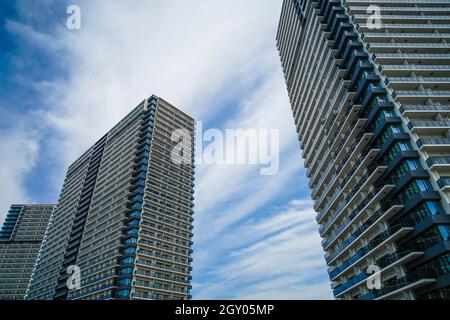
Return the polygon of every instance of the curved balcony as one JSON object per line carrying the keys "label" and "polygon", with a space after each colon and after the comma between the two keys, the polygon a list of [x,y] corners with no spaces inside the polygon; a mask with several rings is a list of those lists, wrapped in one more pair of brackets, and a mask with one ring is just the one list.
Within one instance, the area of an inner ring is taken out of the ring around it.
{"label": "curved balcony", "polygon": [[372,291],[368,293],[362,295],[357,298],[359,300],[377,300],[390,299],[403,292],[407,290],[412,290],[422,286],[428,285],[433,283],[436,281],[434,276],[429,273],[419,272],[421,273],[415,272],[417,273],[410,274],[401,278],[391,280],[388,285],[383,285],[381,289]]}
{"label": "curved balcony", "polygon": [[378,53],[372,55],[376,63],[383,65],[384,64],[390,64],[401,63],[406,60],[408,63],[412,64],[425,63],[423,64],[438,63],[443,63],[447,64],[450,60],[450,54],[445,53],[441,54],[433,53]]}
{"label": "curved balcony", "polygon": [[426,89],[426,88],[436,90],[448,90],[450,87],[450,77],[415,77],[387,77],[385,80],[385,84],[391,88],[395,90],[412,90],[416,89],[419,85]]}
{"label": "curved balcony", "polygon": [[449,75],[450,70],[450,66],[446,65],[426,65],[408,64],[406,65],[401,64],[397,65],[383,65],[378,68],[381,73],[387,77],[391,77],[410,76],[413,71],[416,76],[422,76],[431,77],[442,76],[444,77]]}
{"label": "curved balcony", "polygon": [[[353,191],[349,193],[337,208],[335,208],[333,214],[329,218],[325,224],[326,225],[330,225],[337,221],[340,217],[348,208],[357,203],[361,199],[357,196],[360,196],[372,186],[385,171],[388,168],[385,166],[377,166],[373,172],[369,169],[367,173],[361,178],[358,184],[354,186]],[[318,215],[316,220],[321,223],[326,215],[330,210],[332,202],[329,207],[325,209]]]}
{"label": "curved balcony", "polygon": [[[423,255],[425,252],[417,251],[405,251],[407,252],[395,253],[389,254],[382,258],[377,261],[376,265],[381,268],[380,275],[387,272],[394,267],[398,265],[402,265]],[[334,296],[338,298],[356,288],[363,283],[369,278],[374,276],[365,272],[363,272],[356,275],[350,279],[340,285],[333,290]]]}
{"label": "curved balcony", "polygon": [[[349,224],[349,222],[356,218],[360,215],[367,209],[375,205],[385,197],[395,188],[395,185],[387,185],[376,189],[367,195],[365,199],[354,209],[350,215],[342,221],[338,228],[328,237],[329,241],[325,241],[325,243],[330,243],[336,239],[345,229]],[[328,232],[332,224],[330,219],[326,224],[320,226],[319,232],[322,237]]]}
{"label": "curved balcony", "polygon": [[[335,260],[340,257],[343,253],[353,247],[361,239],[366,236],[378,226],[383,222],[388,220],[396,213],[403,209],[404,205],[391,205],[393,206],[387,210],[388,211],[381,209],[370,215],[369,219],[364,222],[360,228],[359,228],[353,233],[336,248],[333,253],[326,257],[328,264],[331,264]],[[349,226],[349,222],[348,224],[345,226]]]}
{"label": "curved balcony", "polygon": [[411,103],[420,103],[425,104],[430,98],[435,102],[447,103],[450,95],[450,90],[439,90],[425,89],[423,90],[396,90],[392,93],[392,97],[399,102],[408,104]]}
{"label": "curved balcony", "polygon": [[[322,211],[323,213],[327,211],[332,208],[335,203],[339,198],[343,196],[343,192],[348,189],[357,190],[357,188],[363,184],[364,180],[370,176],[368,173],[364,175],[363,174],[366,169],[369,171],[373,170],[373,167],[369,167],[370,163],[374,160],[375,156],[378,152],[376,149],[372,149],[364,158],[360,157],[336,189],[333,190],[333,194],[330,199],[327,199],[326,203]],[[321,202],[318,201],[315,207],[316,211],[321,206]],[[350,184],[354,179],[355,181],[354,185]],[[361,174],[363,176],[358,178]],[[330,181],[329,185],[333,183]]]}
{"label": "curved balcony", "polygon": [[426,160],[427,164],[430,168],[432,170],[440,171],[441,170],[449,170],[450,168],[450,156],[431,156]]}
{"label": "curved balcony", "polygon": [[369,244],[361,248],[357,252],[338,267],[334,269],[329,272],[331,281],[335,281],[339,277],[344,275],[346,273],[352,268],[370,256],[379,251],[388,243],[396,241],[404,236],[414,230],[414,228],[408,227],[404,227],[397,225],[398,226],[391,227],[378,235],[373,239],[369,243]]}
{"label": "curved balcony", "polygon": [[[336,120],[331,126],[330,128],[327,128],[322,124],[320,128],[320,132],[325,132],[325,137],[321,138],[321,135],[319,134],[316,139],[317,141],[322,140],[318,148],[317,148],[310,166],[307,170],[307,177],[311,176],[312,171],[314,170],[319,163],[318,158],[322,157],[323,153],[328,149],[324,147],[326,143],[329,149],[330,148],[333,140],[336,135],[340,135],[336,132],[343,132],[347,129],[358,114],[362,106],[354,105],[350,108],[348,108],[352,99],[353,99],[354,93],[350,92],[346,92],[348,93],[343,97],[335,114]],[[317,142],[314,142],[313,147],[315,147]],[[315,176],[317,173],[315,171]]]}
{"label": "curved balcony", "polygon": [[437,138],[421,138],[416,141],[417,146],[422,150],[434,152],[433,151],[439,152],[450,151],[450,138],[446,138],[441,137]]}
{"label": "curved balcony", "polygon": [[[358,119],[358,120],[352,129],[347,132],[346,136],[342,139],[335,139],[332,145],[322,163],[317,170],[322,172],[321,178],[317,184],[313,189],[320,189],[327,178],[331,178],[329,174],[332,167],[334,165],[345,159],[347,152],[347,155],[352,151],[346,152],[346,148],[354,146],[356,142],[360,136],[364,136],[360,133],[367,121],[367,119]],[[325,163],[326,161],[328,164],[327,168],[322,171],[322,167]],[[314,181],[311,179],[310,182],[310,187]],[[334,152],[334,156],[331,157],[332,152]],[[339,141],[341,143],[338,145]]]}
{"label": "curved balcony", "polygon": [[[346,160],[339,166],[333,175],[325,189],[321,194],[320,198],[317,201],[317,207],[320,207],[325,199],[329,194],[330,192],[337,193],[344,189],[344,187],[347,183],[354,175],[356,173],[368,167],[376,156],[380,150],[378,149],[371,149],[365,157],[360,157],[349,170],[343,170],[346,164],[350,165],[350,161]],[[347,176],[343,181],[339,181],[339,178],[343,175]],[[335,185],[339,182],[339,185],[336,187]]]}
{"label": "curved balcony", "polygon": [[450,120],[411,120],[408,124],[408,128],[413,132],[420,134],[445,134],[449,129],[450,131]]}
{"label": "curved balcony", "polygon": [[439,114],[450,115],[450,105],[447,104],[443,105],[431,105],[411,104],[407,104],[400,107],[400,111],[403,115],[407,115],[411,117],[426,116]]}
{"label": "curved balcony", "polygon": [[450,177],[441,177],[437,182],[442,191],[450,191]]}

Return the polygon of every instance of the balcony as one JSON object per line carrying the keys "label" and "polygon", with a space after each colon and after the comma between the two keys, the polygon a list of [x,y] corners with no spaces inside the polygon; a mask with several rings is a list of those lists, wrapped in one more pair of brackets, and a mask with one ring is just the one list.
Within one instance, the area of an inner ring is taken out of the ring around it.
{"label": "balcony", "polygon": [[423,90],[397,90],[392,93],[392,97],[396,100],[402,103],[407,104],[414,103],[425,104],[430,98],[435,102],[440,102],[446,105],[450,100],[450,90],[437,90],[425,89]]}
{"label": "balcony", "polygon": [[422,286],[428,285],[433,283],[436,281],[434,276],[430,274],[421,272],[408,275],[398,279],[394,279],[390,281],[388,285],[383,285],[381,289],[372,291],[366,294],[362,295],[357,298],[359,300],[376,300],[391,299],[397,295],[407,290],[412,290]]}
{"label": "balcony", "polygon": [[450,106],[449,104],[443,105],[431,105],[411,104],[405,104],[407,105],[402,105],[400,108],[400,112],[404,115],[411,116],[409,117],[431,116],[440,113],[438,114],[450,115]]}
{"label": "balcony", "polygon": [[[326,225],[332,224],[337,221],[345,210],[358,203],[361,202],[361,198],[357,196],[363,196],[363,193],[367,191],[378,179],[385,171],[388,168],[385,166],[376,166],[372,173],[372,168],[368,169],[368,171],[365,175],[361,177],[359,182],[352,188],[352,190],[345,198],[337,208],[335,208],[333,213],[327,221]],[[333,203],[329,203],[331,204],[326,208],[318,215],[316,220],[320,223],[331,208]]]}
{"label": "balcony", "polygon": [[[334,174],[325,189],[321,194],[320,198],[316,201],[317,207],[321,207],[323,202],[331,191],[335,194],[343,190],[348,181],[353,177],[356,172],[361,172],[369,166],[375,158],[379,151],[379,149],[372,149],[367,153],[366,157],[359,157],[356,161],[353,166],[349,168],[350,164],[347,159],[336,169]],[[340,181],[339,178],[345,175],[344,181]],[[344,165],[349,164],[346,166]],[[315,194],[312,195],[315,196]]]}
{"label": "balcony", "polygon": [[446,170],[449,171],[450,169],[450,156],[432,156],[427,159],[427,164],[430,168],[430,169],[438,171],[442,170]]}
{"label": "balcony", "polygon": [[450,120],[411,120],[408,124],[408,128],[413,132],[420,134],[445,134],[450,128]]}
{"label": "balcony", "polygon": [[450,78],[446,77],[389,77],[385,79],[385,84],[391,88],[395,90],[414,90],[420,85],[425,88],[437,90],[446,90],[450,88]]}
{"label": "balcony", "polygon": [[405,40],[414,39],[415,42],[420,42],[422,43],[427,42],[431,42],[432,38],[435,42],[439,42],[445,39],[450,39],[450,34],[443,34],[421,33],[365,33],[362,38],[364,40],[368,42],[384,41],[385,42],[389,41],[392,39],[397,42],[400,42]]}
{"label": "balcony", "polygon": [[379,66],[379,71],[387,77],[395,76],[393,77],[406,76],[410,76],[412,71],[416,76],[426,76],[430,77],[435,76],[448,76],[450,69],[450,65],[432,65],[410,64],[404,65],[402,64],[397,65],[385,65]]}
{"label": "balcony", "polygon": [[442,191],[450,191],[450,177],[441,177],[437,182]]}
{"label": "balcony", "polygon": [[[319,181],[314,189],[318,189],[322,187],[322,185],[326,179],[331,177],[329,173],[332,166],[344,160],[352,151],[351,151],[355,144],[360,142],[358,138],[363,137],[363,133],[361,131],[366,123],[368,119],[359,119],[351,130],[347,131],[346,136],[342,139],[335,139],[325,158],[323,160],[321,164],[318,168],[318,173],[320,170],[322,174]],[[326,162],[328,165],[326,169],[322,171],[323,167]],[[316,180],[310,179],[310,186],[312,186],[312,183]],[[349,151],[345,150],[350,147]],[[333,152],[334,156],[330,157]],[[339,141],[341,143],[338,145]]]}
{"label": "balcony", "polygon": [[444,151],[450,152],[450,138],[447,138],[439,137],[437,138],[421,138],[416,141],[417,145],[422,151],[441,152],[446,152]]}
{"label": "balcony", "polygon": [[[387,210],[380,209],[371,215],[360,227],[338,246],[335,251],[326,258],[328,264],[331,264],[334,260],[338,258],[346,251],[355,245],[357,241],[366,236],[384,221],[386,221],[390,218],[396,213],[400,211],[404,207],[401,205],[392,205],[392,207]],[[347,220],[342,226],[341,231],[350,225],[351,220]],[[326,251],[333,241],[329,241],[326,245],[326,247],[324,243],[324,248]],[[342,232],[338,232],[336,236],[343,233]],[[338,238],[336,237],[331,238],[335,240]]]}
{"label": "balcony", "polygon": [[[418,251],[407,251],[399,253],[396,252],[385,256],[377,261],[376,265],[381,268],[380,275],[387,272],[394,267],[398,265],[402,265],[423,255],[425,253]],[[333,290],[335,297],[338,298],[352,290],[360,285],[373,275],[365,272],[362,272],[353,277],[342,284]]]}
{"label": "balcony", "polygon": [[[331,241],[334,241],[339,234],[345,229],[346,223],[354,219],[359,216],[363,212],[381,200],[388,195],[388,193],[394,189],[396,185],[387,185],[373,191],[369,194],[366,197],[358,206],[357,208],[352,211],[348,217],[343,220],[343,221],[335,231],[331,234],[330,239],[335,238]],[[333,221],[329,220],[326,224],[320,225],[319,232],[322,237],[327,233],[331,226]]]}
{"label": "balcony", "polygon": [[344,262],[334,269],[329,272],[330,278],[334,282],[338,277],[343,275],[356,265],[360,263],[365,258],[379,251],[388,243],[396,241],[404,236],[414,230],[414,228],[398,226],[394,226],[376,236],[375,238],[370,241],[368,245],[365,246],[360,249],[353,255]]}
{"label": "balcony", "polygon": [[[398,15],[385,15],[381,14],[380,18],[384,23],[389,24],[393,24],[397,23],[401,24],[405,23],[405,24],[409,23],[416,24],[422,23],[425,24],[429,21],[431,21],[438,24],[443,23],[450,23],[450,16],[440,15],[404,15],[406,14]],[[362,24],[367,22],[370,18],[370,14],[355,14],[353,20],[356,23]]]}
{"label": "balcony", "polygon": [[422,53],[378,53],[373,55],[375,62],[379,64],[389,64],[402,63],[405,59],[411,64],[415,64],[422,63],[426,64],[435,63],[448,64],[450,58],[450,54],[445,54],[447,53],[442,54]]}

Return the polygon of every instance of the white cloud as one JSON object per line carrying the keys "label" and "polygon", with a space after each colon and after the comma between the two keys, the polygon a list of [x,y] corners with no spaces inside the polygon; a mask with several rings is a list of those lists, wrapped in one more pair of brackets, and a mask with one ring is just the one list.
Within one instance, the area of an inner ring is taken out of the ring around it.
{"label": "white cloud", "polygon": [[[258,166],[199,166],[196,182],[196,204],[194,269],[205,271],[204,277],[194,284],[196,298],[211,298],[228,291],[229,297],[257,297],[257,292],[267,298],[294,297],[329,298],[329,291],[322,282],[325,274],[321,247],[309,200],[293,200],[288,207],[268,216],[273,209],[268,204],[288,191],[288,185],[303,174],[301,158],[288,99],[275,44],[275,38],[282,1],[264,0],[247,0],[213,1],[209,0],[175,1],[98,0],[79,2],[82,13],[82,29],[78,31],[65,30],[64,24],[57,26],[51,39],[27,26],[10,22],[10,30],[31,42],[48,43],[47,50],[67,53],[59,58],[67,67],[67,80],[55,83],[46,81],[29,84],[48,93],[44,100],[48,107],[38,113],[39,119],[53,134],[46,143],[58,152],[65,167],[99,138],[136,105],[151,94],[156,94],[187,112],[197,119],[225,128],[280,128],[280,174],[269,177],[260,176]],[[14,167],[18,180],[26,174],[28,167]],[[236,285],[249,279],[247,288],[239,293]],[[12,145],[6,145],[5,151],[17,151]],[[302,181],[297,181],[298,193],[303,190]],[[231,260],[218,266],[225,255]],[[215,277],[215,281],[209,281],[208,276]],[[38,14],[30,14],[35,20]]]}
{"label": "white cloud", "polygon": [[3,222],[6,213],[11,204],[16,203],[25,203],[31,201],[26,191],[26,175],[34,166],[39,150],[38,142],[35,135],[28,130],[22,130],[15,132],[1,132],[0,147],[0,179],[1,183],[0,196],[0,222]]}
{"label": "white cloud", "polygon": [[[332,299],[330,285],[326,275],[326,266],[320,246],[320,239],[314,219],[315,215],[314,210],[302,207],[304,200],[296,200],[300,205],[292,205],[258,221],[252,220],[242,224],[234,230],[228,230],[232,234],[229,238],[225,238],[217,244],[211,244],[211,250],[217,250],[224,255],[222,263],[212,270],[210,275],[215,282],[196,286],[196,297],[206,299],[227,298],[230,291],[234,293],[230,298],[237,299]],[[243,236],[238,239],[231,239],[239,235]]]}

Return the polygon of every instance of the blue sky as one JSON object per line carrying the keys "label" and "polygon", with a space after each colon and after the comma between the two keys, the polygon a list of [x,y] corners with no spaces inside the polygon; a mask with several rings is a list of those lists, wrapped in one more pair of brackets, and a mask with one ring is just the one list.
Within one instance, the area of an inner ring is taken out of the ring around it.
{"label": "blue sky", "polygon": [[[129,0],[63,1],[59,0],[19,1],[2,0],[0,6],[0,131],[1,136],[0,147],[0,209],[4,214],[12,202],[56,202],[67,166],[143,99],[153,94],[159,95],[202,122],[204,128],[280,129],[280,171],[274,176],[260,176],[258,166],[245,165],[197,165],[194,251],[193,296],[198,299],[331,299],[329,283],[311,201],[275,42],[281,1],[269,0],[224,1],[212,0]],[[81,30],[66,29],[66,8],[70,3],[81,7]]]}

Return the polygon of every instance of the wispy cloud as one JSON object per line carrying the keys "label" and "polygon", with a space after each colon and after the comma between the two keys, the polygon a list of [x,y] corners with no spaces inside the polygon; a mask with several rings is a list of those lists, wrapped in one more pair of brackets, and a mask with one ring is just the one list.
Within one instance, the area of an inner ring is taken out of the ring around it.
{"label": "wispy cloud", "polygon": [[26,176],[32,169],[39,154],[39,143],[37,134],[23,128],[23,130],[9,132],[6,130],[0,130],[0,156],[0,180],[2,185],[0,195],[0,206],[5,209],[0,216],[1,221],[11,203],[22,203],[31,202],[32,200],[24,187],[26,184]]}
{"label": "wispy cloud", "polygon": [[[42,27],[43,13],[38,10],[25,11],[26,1],[20,4],[21,21],[8,20],[7,31],[17,39],[46,52],[59,63],[58,79],[33,79],[27,86],[42,93],[27,121],[32,128],[37,121],[45,134],[40,140],[19,136],[20,129],[11,125],[12,134],[2,149],[17,158],[15,165],[5,161],[4,168],[12,168],[13,176],[2,172],[2,194],[8,178],[13,180],[11,190],[17,190],[15,197],[28,197],[24,179],[37,159],[50,159],[59,168],[64,168],[143,99],[155,93],[202,121],[206,127],[280,129],[280,172],[274,176],[260,176],[258,166],[198,166],[196,184],[194,276],[194,298],[330,298],[330,292],[318,235],[305,178],[287,94],[275,45],[275,37],[282,1],[265,0],[229,1],[156,1],[118,0],[78,1],[82,11],[82,29],[74,32],[64,28],[65,8],[59,1],[46,0],[43,10],[59,17]],[[52,188],[59,188],[64,176],[61,169],[59,179]],[[34,170],[49,169],[49,164],[41,164]],[[13,141],[30,141],[30,146],[18,144]],[[12,195],[4,198],[3,209]],[[24,80],[25,74],[14,75]],[[16,62],[27,57],[18,56]]]}
{"label": "wispy cloud", "polygon": [[[198,283],[197,298],[269,299],[327,299],[331,298],[328,280],[324,277],[325,267],[323,256],[320,251],[316,249],[320,242],[314,218],[315,214],[313,210],[302,205],[304,201],[293,201],[290,206],[260,219],[250,219],[240,225],[230,232],[230,236],[219,244],[210,243],[211,251],[218,250],[221,257],[217,267],[210,271],[211,283]],[[233,293],[230,298],[229,292]]]}

